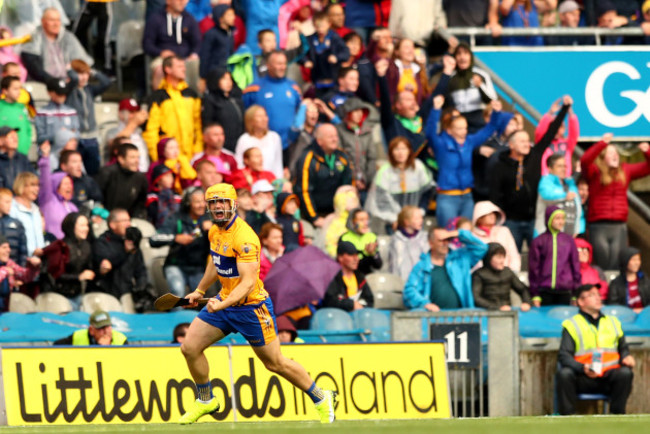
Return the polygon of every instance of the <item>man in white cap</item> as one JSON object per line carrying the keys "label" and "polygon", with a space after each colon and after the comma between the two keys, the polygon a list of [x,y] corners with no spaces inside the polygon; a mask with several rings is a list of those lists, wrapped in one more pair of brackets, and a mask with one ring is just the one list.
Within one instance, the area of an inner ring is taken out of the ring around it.
{"label": "man in white cap", "polygon": [[53,345],[68,345],[81,346],[98,345],[102,346],[117,345],[128,345],[127,338],[123,333],[113,330],[112,328],[110,315],[106,312],[102,310],[98,310],[90,315],[88,329],[82,329],[75,332],[69,336],[55,341]]}
{"label": "man in white cap", "polygon": [[256,233],[260,232],[261,228],[265,223],[270,222],[275,223],[274,201],[273,194],[274,188],[268,180],[263,179],[255,182],[252,186],[251,190],[253,201],[253,207],[246,215],[246,221]]}
{"label": "man in white cap", "polygon": [[[573,0],[565,0],[559,5],[557,10],[560,21],[560,26],[564,28],[577,28],[580,26],[581,8],[577,2]],[[563,35],[565,36],[550,36],[546,38],[547,45],[591,45],[595,44],[595,39],[591,36]]]}

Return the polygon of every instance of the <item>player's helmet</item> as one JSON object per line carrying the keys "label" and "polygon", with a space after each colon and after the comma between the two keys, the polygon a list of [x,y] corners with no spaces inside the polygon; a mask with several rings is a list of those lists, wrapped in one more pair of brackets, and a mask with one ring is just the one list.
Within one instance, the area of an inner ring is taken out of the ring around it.
{"label": "player's helmet", "polygon": [[[208,215],[213,223],[222,223],[230,221],[237,209],[237,194],[235,189],[231,184],[223,183],[219,183],[208,188],[205,194],[205,197]],[[230,208],[222,211],[217,211],[213,205],[211,210],[211,204],[214,204],[218,202],[226,202],[226,201],[230,203]]]}

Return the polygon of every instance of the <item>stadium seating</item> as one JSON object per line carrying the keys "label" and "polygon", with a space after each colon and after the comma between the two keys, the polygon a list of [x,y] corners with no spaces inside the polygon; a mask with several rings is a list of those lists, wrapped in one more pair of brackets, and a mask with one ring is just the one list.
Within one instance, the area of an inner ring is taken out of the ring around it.
{"label": "stadium seating", "polygon": [[45,105],[49,102],[50,98],[45,84],[40,82],[32,81],[27,81],[24,85],[25,90],[26,90],[31,94],[34,104],[37,109]]}
{"label": "stadium seating", "polygon": [[119,26],[119,30],[116,37],[116,60],[117,64],[116,68],[118,88],[119,92],[123,92],[123,68],[130,63],[133,58],[144,53],[142,45],[133,43],[133,41],[141,41],[144,33],[144,22],[133,20],[129,20],[124,22]]}
{"label": "stadium seating", "polygon": [[603,306],[601,312],[605,315],[614,316],[618,318],[622,323],[632,323],[636,320],[637,314],[633,310],[629,308],[624,306],[614,305]]}
{"label": "stadium seating", "polygon": [[312,318],[310,330],[314,331],[318,331],[320,337],[323,342],[344,342],[365,341],[367,332],[363,329],[354,328],[354,324],[350,315],[346,312],[340,309],[334,308],[324,308],[316,311]]}
{"label": "stadium seating", "polygon": [[390,328],[390,311],[380,310],[369,308],[365,308],[354,311],[350,314],[355,328],[371,330],[370,331],[369,341],[390,341],[391,337]]}
{"label": "stadium seating", "polygon": [[608,284],[616,278],[620,273],[620,271],[618,270],[604,270],[603,272],[605,276],[605,279]]}
{"label": "stadium seating", "polygon": [[53,292],[46,292],[38,295],[35,300],[36,306],[36,311],[41,312],[47,312],[57,314],[65,313],[73,311],[73,307],[68,298],[60,294]]}
{"label": "stadium seating", "polygon": [[97,310],[102,310],[112,312],[122,312],[123,310],[120,301],[110,294],[98,292],[92,292],[84,295],[81,301],[80,311],[88,313],[91,313]]}
{"label": "stadium seating", "polygon": [[404,287],[404,282],[398,275],[380,272],[376,272],[366,275],[366,281],[374,293],[383,292],[402,292]]}
{"label": "stadium seating", "polygon": [[377,235],[378,250],[383,262],[380,270],[378,271],[384,272],[388,272],[388,268],[389,264],[388,259],[388,251],[390,240],[390,236],[386,235]]}
{"label": "stadium seating", "polygon": [[147,240],[156,234],[156,228],[148,221],[143,219],[137,218],[131,218],[131,226],[139,229],[142,233],[143,241]]}
{"label": "stadium seating", "polygon": [[385,309],[404,310],[404,306],[402,294],[404,283],[399,276],[388,273],[377,272],[366,275],[366,280],[372,291],[374,299],[374,307],[378,309]]}
{"label": "stadium seating", "polygon": [[36,304],[34,300],[30,297],[24,294],[16,292],[10,293],[9,302],[9,312],[20,313],[22,314],[27,313],[36,312]]}

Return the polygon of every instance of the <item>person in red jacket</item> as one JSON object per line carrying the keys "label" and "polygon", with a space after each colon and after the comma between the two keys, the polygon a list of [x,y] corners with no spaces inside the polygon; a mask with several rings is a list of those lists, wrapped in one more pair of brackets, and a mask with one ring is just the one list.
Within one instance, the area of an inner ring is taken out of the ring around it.
{"label": "person in red jacket", "polygon": [[264,179],[271,183],[276,179],[272,172],[263,170],[263,158],[261,150],[257,146],[244,151],[243,158],[244,168],[234,173],[231,179],[231,183],[236,189],[245,188],[250,191],[251,191],[253,185],[256,181]]}
{"label": "person in red jacket", "polygon": [[590,241],[593,247],[594,263],[606,270],[616,269],[618,265],[618,260],[621,250],[627,246],[627,225],[628,211],[627,190],[631,181],[646,176],[650,174],[650,145],[646,142],[639,145],[639,149],[644,153],[646,161],[632,164],[620,162],[620,157],[615,146],[611,145],[612,134],[604,134],[601,141],[590,148],[584,153],[580,161],[584,176],[589,184],[589,205],[587,215],[587,222]]}

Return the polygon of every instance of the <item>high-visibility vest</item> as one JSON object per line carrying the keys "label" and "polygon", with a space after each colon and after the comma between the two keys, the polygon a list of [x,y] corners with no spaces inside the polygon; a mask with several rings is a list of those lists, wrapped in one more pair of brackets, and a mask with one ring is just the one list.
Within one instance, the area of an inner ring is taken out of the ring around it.
{"label": "high-visibility vest", "polygon": [[618,344],[619,340],[623,335],[621,324],[617,318],[610,316],[603,316],[599,319],[597,328],[592,324],[581,314],[577,314],[569,319],[564,321],[562,325],[566,329],[573,339],[575,344],[575,353],[574,357],[577,362],[584,364],[591,364],[593,360],[593,355],[596,350],[600,351],[602,355],[602,370],[601,377],[607,370],[616,369],[620,367],[620,356],[618,352]]}
{"label": "high-visibility vest", "polygon": [[[86,346],[90,345],[90,340],[88,330],[84,329],[73,332],[72,345],[79,346]],[[126,342],[127,338],[123,333],[113,330],[112,331],[112,338],[111,345],[122,345]]]}

